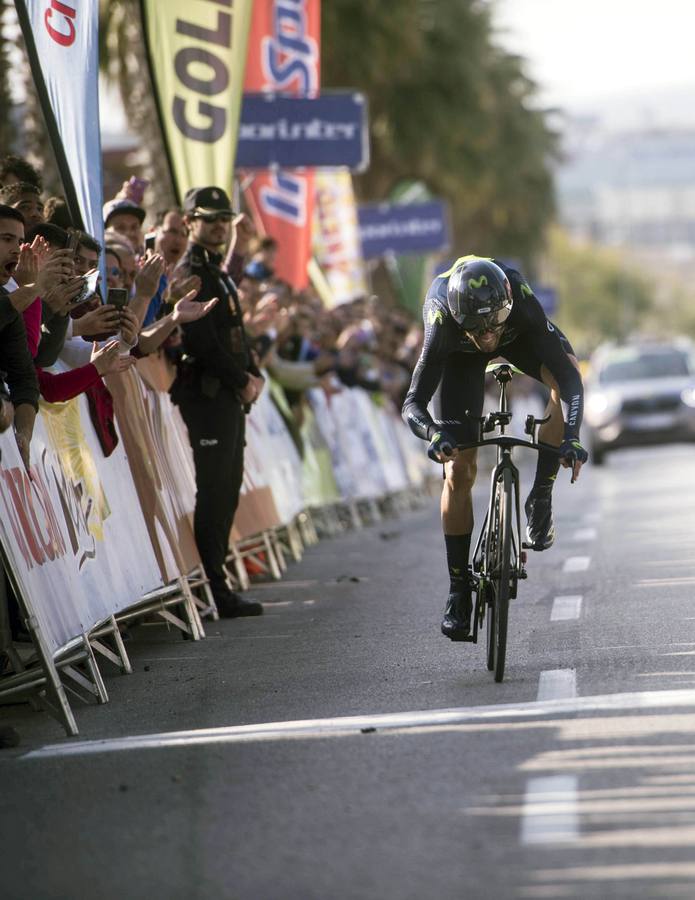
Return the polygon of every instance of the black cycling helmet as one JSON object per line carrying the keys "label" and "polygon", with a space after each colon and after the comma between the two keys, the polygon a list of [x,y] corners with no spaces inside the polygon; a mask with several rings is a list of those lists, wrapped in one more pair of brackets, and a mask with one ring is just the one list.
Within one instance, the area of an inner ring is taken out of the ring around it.
{"label": "black cycling helmet", "polygon": [[464,261],[456,267],[449,278],[447,293],[448,306],[453,319],[466,331],[477,333],[496,330],[502,326],[511,313],[513,300],[510,282],[502,269],[490,260],[474,257]]}

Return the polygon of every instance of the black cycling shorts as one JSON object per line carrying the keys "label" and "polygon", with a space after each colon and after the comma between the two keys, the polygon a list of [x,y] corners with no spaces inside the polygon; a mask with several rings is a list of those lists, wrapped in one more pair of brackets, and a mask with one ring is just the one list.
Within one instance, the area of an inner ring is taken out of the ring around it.
{"label": "black cycling shorts", "polygon": [[[440,425],[461,443],[477,441],[479,427],[466,416],[467,411],[473,417],[482,417],[485,392],[485,371],[491,361],[500,358],[504,359],[527,375],[542,383],[540,373],[542,362],[523,337],[519,337],[504,347],[489,353],[453,352],[446,358],[441,382],[432,399],[433,418],[436,424]],[[571,345],[562,332],[556,328],[564,350],[569,355],[575,355]]]}

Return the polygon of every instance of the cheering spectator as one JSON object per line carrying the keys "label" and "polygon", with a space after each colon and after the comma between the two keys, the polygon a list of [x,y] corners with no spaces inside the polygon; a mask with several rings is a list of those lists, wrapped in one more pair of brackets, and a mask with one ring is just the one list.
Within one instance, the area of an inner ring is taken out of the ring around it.
{"label": "cheering spectator", "polygon": [[0,189],[0,203],[8,205],[22,212],[27,228],[44,222],[44,207],[39,189],[33,184],[26,182],[19,182],[7,186]]}
{"label": "cheering spectator", "polygon": [[126,237],[136,252],[142,252],[144,245],[142,228],[146,215],[145,210],[131,199],[117,198],[106,203],[103,208],[104,224],[105,229],[110,229]]}
{"label": "cheering spectator", "polygon": [[9,155],[0,160],[0,187],[4,187],[12,184],[21,183],[26,183],[31,184],[37,188],[39,192],[43,189],[41,177],[35,168],[27,160],[15,155]]}
{"label": "cheering spectator", "polygon": [[[13,407],[13,418],[17,443],[25,466],[29,470],[30,462],[29,450],[38,403],[38,388],[36,376],[27,344],[26,333],[21,317],[13,305],[5,287],[16,267],[20,247],[24,239],[24,223],[21,213],[11,208],[0,206],[0,367],[9,390],[9,399]],[[8,418],[12,418],[5,398],[2,400],[4,422],[7,428]]]}

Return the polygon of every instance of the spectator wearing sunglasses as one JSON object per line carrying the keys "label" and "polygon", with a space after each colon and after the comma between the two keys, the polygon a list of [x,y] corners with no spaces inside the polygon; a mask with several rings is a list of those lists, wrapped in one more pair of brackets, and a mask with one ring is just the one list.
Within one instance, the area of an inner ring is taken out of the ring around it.
{"label": "spectator wearing sunglasses", "polygon": [[207,316],[182,325],[183,356],[171,392],[172,399],[179,407],[188,430],[194,458],[197,491],[194,518],[194,532],[198,548],[220,615],[229,618],[262,614],[262,604],[244,598],[230,589],[224,568],[232,523],[237,506],[243,473],[245,414],[262,390],[263,380],[251,354],[235,283],[222,268],[224,253],[230,243],[233,213],[228,196],[222,188],[211,186],[189,190],[184,199],[184,222],[190,233],[189,245],[176,274],[184,280],[198,277],[200,286],[195,300],[203,304],[219,296],[219,301]]}

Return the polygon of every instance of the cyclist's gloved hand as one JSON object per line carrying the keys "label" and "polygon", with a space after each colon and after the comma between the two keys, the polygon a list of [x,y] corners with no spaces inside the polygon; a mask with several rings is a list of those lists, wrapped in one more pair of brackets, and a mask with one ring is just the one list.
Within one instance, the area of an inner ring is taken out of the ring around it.
{"label": "cyclist's gloved hand", "polygon": [[438,456],[444,457],[451,457],[456,447],[457,441],[452,435],[443,430],[438,430],[432,436],[427,451],[429,458],[436,462],[441,462],[444,460]]}
{"label": "cyclist's gloved hand", "polygon": [[572,468],[572,484],[578,478],[581,467],[588,459],[588,454],[577,438],[565,438],[562,443],[559,449],[559,454],[562,465],[567,468]]}

